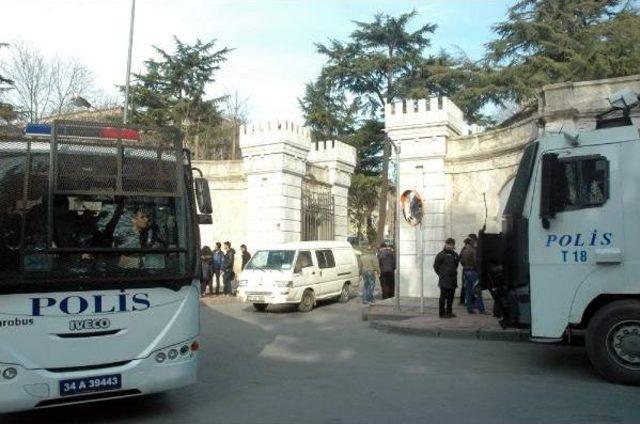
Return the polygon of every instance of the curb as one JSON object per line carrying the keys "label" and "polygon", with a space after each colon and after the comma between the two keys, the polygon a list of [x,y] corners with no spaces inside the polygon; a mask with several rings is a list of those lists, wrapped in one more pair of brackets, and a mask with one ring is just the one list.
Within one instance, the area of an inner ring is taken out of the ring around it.
{"label": "curb", "polygon": [[499,331],[492,329],[462,330],[456,330],[436,328],[427,328],[405,327],[396,324],[392,321],[370,321],[369,326],[374,329],[388,333],[430,337],[438,337],[456,339],[461,339],[495,341],[525,342],[529,340],[529,336],[528,331],[524,330],[512,329],[503,331]]}

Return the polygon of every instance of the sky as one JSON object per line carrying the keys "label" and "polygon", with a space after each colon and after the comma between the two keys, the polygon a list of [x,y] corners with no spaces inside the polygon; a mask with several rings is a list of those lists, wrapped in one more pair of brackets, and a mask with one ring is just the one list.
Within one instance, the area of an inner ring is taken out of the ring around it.
{"label": "sky", "polygon": [[[249,119],[253,122],[275,119],[302,121],[297,99],[303,95],[305,83],[315,80],[325,59],[316,52],[314,43],[327,41],[331,38],[346,40],[354,28],[352,20],[369,21],[378,12],[395,15],[415,9],[420,15],[414,22],[414,27],[426,22],[438,24],[438,28],[432,38],[432,46],[426,53],[435,53],[442,48],[454,52],[460,49],[473,59],[482,57],[484,44],[492,39],[491,24],[503,20],[512,1],[502,0],[425,0],[419,1],[385,0],[136,0],[132,72],[143,71],[143,61],[154,55],[152,45],[171,50],[174,34],[186,42],[216,38],[216,47],[234,48],[206,92],[211,97],[237,92],[240,98],[246,98]],[[116,95],[116,86],[124,84],[125,79],[131,0],[0,0],[0,13],[3,18],[0,27],[0,42],[27,41],[50,57],[77,58],[93,71],[97,87]],[[7,49],[1,49],[0,60],[7,59]]]}

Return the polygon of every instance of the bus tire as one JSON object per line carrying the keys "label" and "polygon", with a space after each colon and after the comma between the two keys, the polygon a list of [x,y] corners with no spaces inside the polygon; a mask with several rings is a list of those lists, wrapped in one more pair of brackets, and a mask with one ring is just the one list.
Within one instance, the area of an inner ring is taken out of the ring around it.
{"label": "bus tire", "polygon": [[347,303],[350,299],[350,283],[346,282],[343,285],[341,292],[337,300],[341,303]]}
{"label": "bus tire", "polygon": [[301,312],[309,312],[312,310],[315,303],[315,297],[314,293],[311,289],[307,289],[302,293],[301,301],[298,305],[298,310]]}
{"label": "bus tire", "polygon": [[267,303],[253,303],[253,306],[255,310],[259,312],[263,312],[267,309],[268,305]]}
{"label": "bus tire", "polygon": [[640,385],[640,301],[631,299],[612,302],[606,305],[596,312],[588,324],[585,339],[585,345],[588,356],[596,371],[604,378],[614,383],[633,385]]}

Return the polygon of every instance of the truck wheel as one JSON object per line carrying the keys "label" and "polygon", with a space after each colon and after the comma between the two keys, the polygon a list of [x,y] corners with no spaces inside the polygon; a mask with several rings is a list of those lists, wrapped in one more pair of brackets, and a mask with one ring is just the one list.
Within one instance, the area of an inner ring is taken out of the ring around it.
{"label": "truck wheel", "polygon": [[341,303],[346,303],[349,301],[350,297],[350,284],[348,283],[344,283],[340,294],[337,300]]}
{"label": "truck wheel", "polygon": [[263,312],[267,309],[268,305],[267,303],[253,303],[253,306],[255,310],[259,312]]}
{"label": "truck wheel", "polygon": [[306,289],[302,295],[301,301],[298,306],[298,310],[301,312],[310,312],[313,308],[315,301],[315,297],[313,291],[309,289]]}
{"label": "truck wheel", "polygon": [[597,372],[611,382],[623,384],[640,385],[640,302],[630,299],[614,302],[606,305],[596,313],[587,327],[585,343],[588,356]]}

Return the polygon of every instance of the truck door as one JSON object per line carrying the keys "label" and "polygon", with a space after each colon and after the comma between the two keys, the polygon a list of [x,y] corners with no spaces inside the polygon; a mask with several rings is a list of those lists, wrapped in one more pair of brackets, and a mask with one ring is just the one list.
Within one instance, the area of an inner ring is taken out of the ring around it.
{"label": "truck door", "polygon": [[[541,153],[536,176],[536,192],[549,194],[553,200],[553,215],[541,220],[541,195],[535,195],[529,222],[530,292],[532,325],[531,332],[533,337],[548,338],[560,338],[570,320],[571,310],[578,292],[584,290],[586,284],[601,284],[602,280],[624,280],[624,242],[622,196],[620,176],[620,144],[608,144],[571,148]],[[545,161],[545,155],[553,155],[553,171],[550,183],[541,183],[545,171],[540,169]]]}

